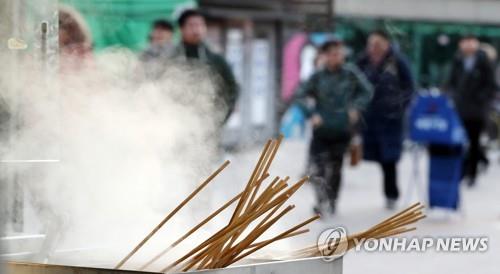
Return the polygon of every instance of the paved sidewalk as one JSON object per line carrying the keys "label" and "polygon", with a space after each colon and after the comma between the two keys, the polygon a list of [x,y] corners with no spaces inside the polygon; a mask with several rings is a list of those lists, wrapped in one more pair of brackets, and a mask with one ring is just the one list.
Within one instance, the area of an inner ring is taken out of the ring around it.
{"label": "paved sidewalk", "polygon": [[[489,236],[489,251],[482,253],[439,253],[428,251],[424,253],[383,253],[351,252],[345,257],[344,274],[371,273],[403,273],[407,274],[428,273],[498,273],[500,265],[500,164],[492,159],[492,164],[486,173],[480,177],[477,188],[472,189],[462,188],[462,211],[446,221],[441,218],[428,218],[418,223],[418,230],[410,234],[417,236]],[[274,246],[278,249],[292,249],[315,243],[317,235],[325,228],[337,225],[343,225],[351,232],[357,232],[373,225],[392,214],[384,209],[384,199],[382,193],[381,173],[375,164],[364,163],[355,168],[346,167],[338,208],[338,214],[332,217],[328,217],[311,227],[312,231],[306,236]],[[231,156],[233,163],[216,187],[214,201],[224,200],[228,192],[235,193],[248,177],[257,158],[261,148],[256,148]],[[272,175],[290,176],[292,181],[298,179],[304,170],[307,145],[301,142],[285,142],[280,150],[271,170]],[[423,182],[418,186],[408,184],[412,181],[413,162],[411,153],[406,153],[399,167],[400,185],[402,193],[400,208],[404,207],[403,202],[425,201],[426,197],[427,160],[425,152],[420,159],[419,165]],[[298,206],[283,226],[282,230],[312,215],[313,196],[311,187],[306,185],[292,200]],[[419,198],[417,189],[421,190],[423,197]]]}

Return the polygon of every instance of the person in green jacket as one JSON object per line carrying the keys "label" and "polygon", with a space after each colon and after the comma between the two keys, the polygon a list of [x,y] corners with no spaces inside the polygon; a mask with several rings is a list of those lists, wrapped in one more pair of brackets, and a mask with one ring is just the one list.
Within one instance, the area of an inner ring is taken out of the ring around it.
{"label": "person in green jacket", "polygon": [[182,12],[178,19],[178,23],[181,33],[181,41],[174,50],[174,58],[187,60],[192,64],[200,63],[208,66],[213,74],[212,77],[216,84],[216,106],[220,109],[226,110],[223,116],[225,122],[227,120],[234,109],[239,92],[239,88],[231,68],[224,57],[211,51],[204,42],[207,30],[205,19],[203,15],[200,11],[193,9],[189,9]]}
{"label": "person in green jacket", "polygon": [[337,39],[326,42],[320,50],[326,55],[326,64],[324,68],[313,74],[303,87],[299,100],[299,104],[305,112],[313,127],[313,135],[310,145],[310,161],[308,171],[316,191],[317,201],[314,211],[321,215],[328,206],[331,214],[335,213],[337,199],[341,181],[341,169],[345,152],[349,144],[354,127],[360,121],[360,115],[369,103],[373,95],[373,87],[355,65],[346,63],[344,43]]}

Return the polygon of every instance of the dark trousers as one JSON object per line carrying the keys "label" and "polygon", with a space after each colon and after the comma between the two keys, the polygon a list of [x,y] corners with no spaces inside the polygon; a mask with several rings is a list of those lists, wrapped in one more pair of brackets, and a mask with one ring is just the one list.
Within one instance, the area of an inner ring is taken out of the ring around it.
{"label": "dark trousers", "polygon": [[399,192],[397,184],[397,162],[383,162],[385,163],[381,163],[382,173],[383,171],[384,191],[385,197],[388,199],[392,199],[396,200],[399,196]]}
{"label": "dark trousers", "polygon": [[341,173],[343,163],[344,153],[345,153],[349,142],[349,138],[334,139],[313,138],[310,145],[310,161],[308,171],[311,182],[315,189],[318,203],[330,202],[331,206],[335,206],[335,201],[337,200],[342,178]]}
{"label": "dark trousers", "polygon": [[469,146],[464,163],[463,172],[463,176],[469,177],[474,180],[477,175],[477,170],[478,164],[481,158],[485,157],[482,151],[480,144],[480,136],[485,126],[485,122],[481,119],[464,119],[463,123],[469,139]]}

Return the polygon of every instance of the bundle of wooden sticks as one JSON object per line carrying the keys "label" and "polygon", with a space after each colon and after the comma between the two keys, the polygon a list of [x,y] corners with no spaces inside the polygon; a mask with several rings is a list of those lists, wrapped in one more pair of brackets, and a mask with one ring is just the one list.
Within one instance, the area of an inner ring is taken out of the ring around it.
{"label": "bundle of wooden sticks", "polygon": [[[393,236],[416,230],[416,227],[407,227],[408,225],[413,224],[426,217],[422,212],[424,206],[420,203],[416,203],[391,217],[365,231],[347,236],[344,241],[347,241],[347,245],[344,251],[347,251],[353,248],[364,240],[372,239],[376,240]],[[296,251],[288,258],[299,258],[323,256],[326,249],[332,249],[332,247],[327,243],[320,245],[316,245]],[[343,243],[337,243],[337,247]]]}
{"label": "bundle of wooden sticks", "polygon": [[[318,215],[314,216],[295,226],[269,239],[258,241],[261,235],[270,229],[279,220],[293,209],[294,205],[285,206],[289,198],[309,179],[305,177],[292,185],[288,184],[289,177],[282,178],[276,177],[268,184],[264,185],[269,175],[268,171],[282,141],[282,137],[275,140],[269,140],[266,144],[244,190],[214,212],[204,220],[178,239],[167,248],[140,268],[145,269],[161,258],[174,247],[178,245],[228,207],[237,202],[235,209],[228,224],[179,259],[162,269],[162,273],[174,270],[185,271],[226,267],[238,261],[272,243],[279,240],[299,235],[309,231],[303,227],[320,218]],[[185,205],[228,165],[228,160],[180,204],[135,247],[115,268],[119,269],[175,214]]]}
{"label": "bundle of wooden sticks", "polygon": [[[197,225],[183,235],[141,267],[140,270],[144,270],[159,260],[167,253],[189,237],[227,208],[236,203],[232,216],[226,225],[176,261],[167,265],[161,270],[162,272],[199,270],[204,269],[224,268],[237,262],[274,242],[309,232],[305,227],[321,217],[316,215],[277,235],[264,240],[260,239],[262,235],[287,214],[294,209],[294,205],[285,205],[291,196],[297,192],[306,182],[309,178],[305,177],[292,185],[288,184],[289,177],[282,178],[276,177],[266,184],[266,179],[270,177],[269,169],[281,143],[282,137],[267,141],[256,165],[243,191],[230,200]],[[421,205],[416,205],[400,213],[365,232],[351,236],[349,240],[349,247],[354,243],[354,238],[378,238],[391,236],[409,231],[404,227],[424,217],[415,210],[421,210]],[[139,249],[183,207],[191,200],[228,165],[230,161],[226,161],[182,202],[159,223],[144,239],[116,265],[115,269],[121,268]],[[318,248],[316,246],[298,251],[296,254],[304,257],[317,255]]]}

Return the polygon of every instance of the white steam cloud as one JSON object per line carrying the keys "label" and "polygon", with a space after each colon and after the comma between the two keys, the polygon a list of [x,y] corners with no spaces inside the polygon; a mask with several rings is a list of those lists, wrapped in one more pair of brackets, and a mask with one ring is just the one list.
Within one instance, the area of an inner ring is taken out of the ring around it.
{"label": "white steam cloud", "polygon": [[[30,207],[34,208],[44,233],[51,237],[50,245],[42,247],[48,262],[85,264],[98,259],[97,264],[112,266],[122,257],[155,225],[197,185],[199,181],[210,173],[216,163],[217,133],[219,118],[223,116],[214,106],[214,86],[205,68],[173,65],[167,67],[159,79],[147,82],[141,75],[140,66],[132,54],[122,50],[112,50],[101,54],[86,62],[77,59],[75,63],[61,63],[61,71],[45,76],[30,61],[4,66],[16,70],[1,74],[0,82],[2,95],[11,116],[9,138],[3,141],[2,159],[10,163],[2,163],[11,174],[15,173],[22,184]],[[99,248],[89,253],[80,253],[76,261],[66,261],[49,252],[80,247]],[[193,222],[188,218],[177,218],[167,225],[167,233],[173,233],[187,222]],[[12,163],[12,160],[59,160],[51,163]],[[160,240],[163,248],[173,239],[166,236]],[[189,212],[183,211],[182,216],[190,216]]]}

